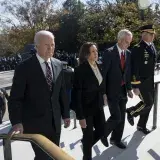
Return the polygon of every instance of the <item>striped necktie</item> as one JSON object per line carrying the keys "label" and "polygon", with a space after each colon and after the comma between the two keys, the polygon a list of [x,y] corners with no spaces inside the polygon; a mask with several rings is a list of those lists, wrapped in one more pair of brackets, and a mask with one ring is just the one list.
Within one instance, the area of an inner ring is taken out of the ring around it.
{"label": "striped necktie", "polygon": [[48,63],[49,62],[45,62],[46,68],[46,80],[50,91],[52,91],[52,83],[53,85],[52,76],[51,69]]}

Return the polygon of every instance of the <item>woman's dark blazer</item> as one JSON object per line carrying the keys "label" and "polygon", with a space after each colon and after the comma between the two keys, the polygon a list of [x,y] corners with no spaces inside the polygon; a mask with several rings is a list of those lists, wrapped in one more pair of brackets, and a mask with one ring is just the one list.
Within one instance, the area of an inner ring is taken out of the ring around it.
{"label": "woman's dark blazer", "polygon": [[[81,64],[76,68],[75,69],[74,76],[73,89],[73,93],[72,91],[74,102],[77,119],[83,119],[89,116],[93,116],[96,112],[99,109],[103,109],[104,101],[103,102],[104,86],[104,82],[102,81],[103,82],[99,85],[98,79],[96,77],[88,61],[87,61],[82,64]],[[101,69],[97,63],[100,73],[101,71]]]}

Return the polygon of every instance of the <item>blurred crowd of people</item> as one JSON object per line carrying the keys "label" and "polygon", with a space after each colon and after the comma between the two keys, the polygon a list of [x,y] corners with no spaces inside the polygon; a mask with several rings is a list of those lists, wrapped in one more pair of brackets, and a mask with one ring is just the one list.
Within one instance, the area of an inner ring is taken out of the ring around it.
{"label": "blurred crowd of people", "polygon": [[0,57],[0,71],[3,71],[14,70],[17,65],[22,61],[22,58],[20,54],[18,54],[16,55],[7,57],[5,56]]}
{"label": "blurred crowd of people", "polygon": [[[17,54],[13,56],[4,56],[0,57],[0,72],[3,71],[5,71],[14,70],[18,64],[19,64],[23,61],[31,57],[34,53],[32,50],[30,53]],[[77,64],[76,54],[69,54],[63,51],[64,52],[57,51],[55,57],[60,60],[63,61],[67,62],[68,65],[74,68]]]}
{"label": "blurred crowd of people", "polygon": [[65,52],[65,51],[60,52],[62,51],[57,51],[55,54],[55,58],[60,59],[58,60],[67,62],[68,66],[71,66],[72,68],[76,68],[74,67],[78,65],[77,62],[77,57],[76,59],[77,56],[76,55],[78,54],[74,53],[70,53],[70,54]]}

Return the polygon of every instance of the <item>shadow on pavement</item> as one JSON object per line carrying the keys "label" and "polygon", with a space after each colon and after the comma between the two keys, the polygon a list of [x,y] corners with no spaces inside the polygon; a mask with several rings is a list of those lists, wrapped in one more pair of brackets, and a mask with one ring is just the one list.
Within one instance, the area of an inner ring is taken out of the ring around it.
{"label": "shadow on pavement", "polygon": [[[137,155],[137,151],[136,150],[142,141],[144,136],[144,135],[137,131],[135,132],[134,133],[132,139],[130,141],[127,146],[127,149],[123,150],[116,147],[117,146],[112,146],[104,151],[101,155],[97,154],[97,156],[92,159],[95,160],[136,160],[138,159]],[[123,143],[126,145],[125,139],[129,138],[128,137],[128,136],[123,139]],[[119,156],[119,158],[115,158],[118,156]]]}

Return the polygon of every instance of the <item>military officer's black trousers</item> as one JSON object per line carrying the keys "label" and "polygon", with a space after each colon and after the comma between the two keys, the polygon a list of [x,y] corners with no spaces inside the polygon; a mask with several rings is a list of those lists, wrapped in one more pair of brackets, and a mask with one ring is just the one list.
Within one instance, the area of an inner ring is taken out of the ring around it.
{"label": "military officer's black trousers", "polygon": [[137,126],[144,128],[146,128],[146,125],[148,120],[149,114],[154,102],[154,78],[153,77],[146,79],[142,79],[140,86],[139,85],[140,94],[139,96],[141,100],[136,106],[130,108],[129,110],[132,116],[137,117],[139,114],[140,116],[140,118],[138,123]]}

